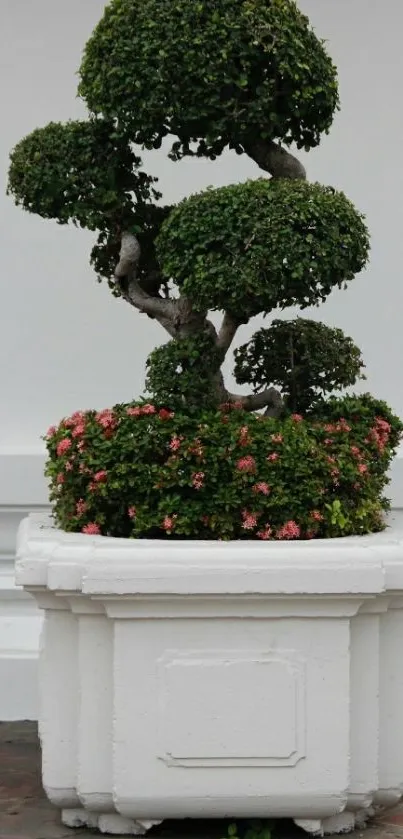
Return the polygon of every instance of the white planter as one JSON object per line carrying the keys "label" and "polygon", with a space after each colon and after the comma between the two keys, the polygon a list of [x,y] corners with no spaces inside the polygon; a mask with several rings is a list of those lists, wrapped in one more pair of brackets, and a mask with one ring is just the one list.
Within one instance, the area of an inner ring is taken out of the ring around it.
{"label": "white planter", "polygon": [[291,817],[310,832],[332,832],[351,828],[369,814],[374,803],[394,803],[403,793],[403,733],[400,722],[403,699],[403,663],[400,649],[403,632],[403,535],[396,522],[386,533],[370,537],[297,543],[133,541],[65,534],[52,528],[47,517],[32,516],[20,526],[16,580],[34,595],[45,612],[40,679],[44,787],[49,797],[62,811],[65,824],[87,824],[109,833],[139,833],[159,819],[191,817]]}

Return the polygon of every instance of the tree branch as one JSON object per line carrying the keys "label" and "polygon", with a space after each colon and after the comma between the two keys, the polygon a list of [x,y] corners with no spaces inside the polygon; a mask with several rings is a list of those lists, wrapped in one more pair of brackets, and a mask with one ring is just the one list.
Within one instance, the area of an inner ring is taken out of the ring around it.
{"label": "tree branch", "polygon": [[241,324],[239,320],[235,319],[232,315],[227,312],[226,311],[217,337],[217,347],[222,353],[224,359],[226,354],[232,343],[238,329]]}
{"label": "tree branch", "polygon": [[177,331],[175,325],[176,308],[175,301],[149,295],[140,285],[137,279],[137,271],[141,253],[140,245],[136,236],[129,232],[122,232],[120,258],[115,270],[115,280],[121,292],[123,298],[139,311],[158,321],[172,337],[177,337]]}
{"label": "tree branch", "polygon": [[228,393],[227,398],[230,403],[237,403],[242,406],[245,410],[252,412],[266,408],[265,416],[278,417],[282,414],[284,407],[284,403],[280,393],[275,388],[271,387],[260,393],[244,396]]}
{"label": "tree branch", "polygon": [[256,139],[244,144],[245,151],[258,165],[262,169],[270,173],[273,178],[306,179],[306,170],[302,163],[284,147],[273,141],[266,141],[262,139]]}

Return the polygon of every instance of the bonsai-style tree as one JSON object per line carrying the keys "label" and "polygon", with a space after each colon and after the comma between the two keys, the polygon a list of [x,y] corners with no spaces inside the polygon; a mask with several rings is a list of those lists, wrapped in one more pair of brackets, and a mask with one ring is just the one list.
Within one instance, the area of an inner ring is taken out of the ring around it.
{"label": "bonsai-style tree", "polygon": [[[370,242],[364,219],[342,192],[307,180],[305,168],[289,147],[310,151],[329,130],[339,103],[336,70],[323,44],[292,0],[111,0],[84,50],[78,91],[88,106],[89,120],[47,125],[22,140],[10,155],[9,192],[24,209],[63,224],[72,222],[99,234],[90,259],[100,279],[107,279],[114,295],[160,323],[171,339],[152,353],[147,362],[147,401],[100,412],[79,412],[48,434],[49,467],[56,518],[65,529],[126,536],[174,535],[189,538],[293,538],[365,532],[383,527],[385,475],[402,427],[386,406],[368,396],[325,398],[363,378],[361,353],[341,331],[302,317],[290,321],[275,319],[236,352],[236,381],[251,385],[250,395],[232,394],[226,386],[221,369],[238,329],[256,315],[268,316],[295,305],[302,309],[322,303],[335,288],[343,288],[367,263]],[[172,138],[170,156],[174,161],[190,155],[216,160],[226,148],[249,156],[263,170],[261,178],[191,196],[173,208],[161,205],[154,178],[144,173],[133,146],[157,150],[166,136]],[[223,313],[218,331],[209,317],[211,310]]]}

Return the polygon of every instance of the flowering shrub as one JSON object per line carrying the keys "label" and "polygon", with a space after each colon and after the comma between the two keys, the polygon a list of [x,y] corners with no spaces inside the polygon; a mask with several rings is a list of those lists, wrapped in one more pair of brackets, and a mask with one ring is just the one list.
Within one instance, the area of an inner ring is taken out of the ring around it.
{"label": "flowering shrub", "polygon": [[382,530],[388,504],[382,494],[387,483],[386,473],[403,426],[384,404],[366,396],[330,400],[323,416],[314,413],[305,418],[297,414],[278,420],[223,406],[219,411],[201,412],[197,418],[145,403],[115,406],[114,410],[79,412],[48,431],[47,438],[49,460],[47,469],[57,524],[67,531],[123,537],[152,538],[292,540],[356,534]]}

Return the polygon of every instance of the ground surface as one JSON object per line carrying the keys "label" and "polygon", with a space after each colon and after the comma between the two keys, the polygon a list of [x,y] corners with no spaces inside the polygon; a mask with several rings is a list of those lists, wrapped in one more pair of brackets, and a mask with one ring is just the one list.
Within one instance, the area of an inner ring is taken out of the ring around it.
{"label": "ground surface", "polygon": [[[80,831],[69,830],[60,824],[58,813],[45,799],[40,780],[40,754],[36,726],[31,723],[0,723],[0,839],[73,839],[94,837],[91,831]],[[222,839],[226,833],[226,825],[215,822],[185,822],[181,823],[167,823],[153,832],[154,839]],[[363,832],[352,834],[353,839],[363,836],[367,839],[403,839],[403,805],[380,817]],[[291,823],[283,822],[275,832],[279,839],[301,839],[306,835],[295,829]]]}

